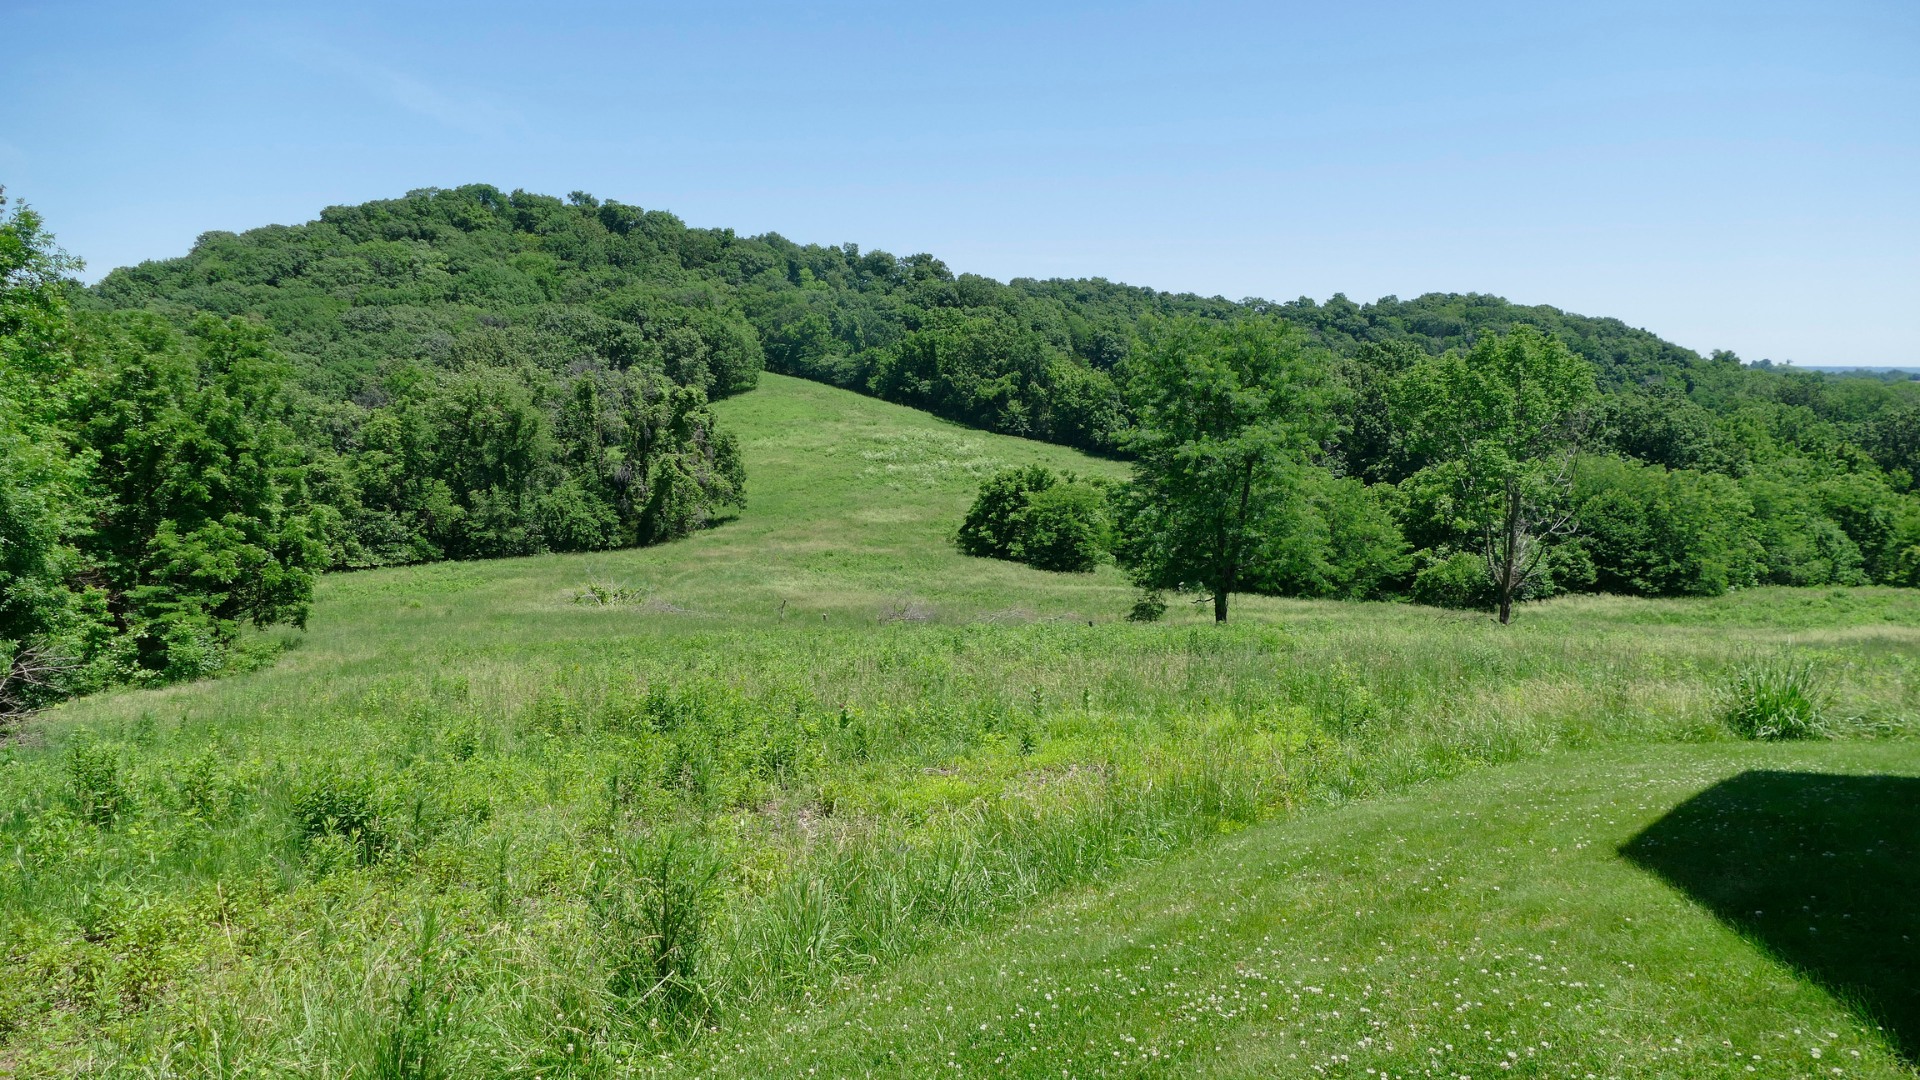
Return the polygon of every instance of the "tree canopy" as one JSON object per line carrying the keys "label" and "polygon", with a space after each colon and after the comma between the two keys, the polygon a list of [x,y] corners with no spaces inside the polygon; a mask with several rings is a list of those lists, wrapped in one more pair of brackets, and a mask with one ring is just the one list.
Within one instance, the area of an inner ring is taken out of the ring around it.
{"label": "tree canopy", "polygon": [[[672,215],[577,193],[563,199],[473,184],[323,211],[315,222],[204,236],[186,257],[115,271],[75,303],[157,310],[184,326],[201,312],[252,317],[268,326],[306,408],[298,426],[321,502],[340,507],[328,561],[348,565],[635,543],[722,517],[740,496],[729,443],[692,401],[680,397],[688,437],[663,473],[680,496],[636,498],[614,487],[633,442],[586,413],[679,387],[716,397],[748,388],[760,366],[877,395],[965,423],[1127,458],[1142,423],[1127,371],[1152,321],[1281,319],[1307,364],[1330,373],[1328,436],[1302,455],[1296,531],[1290,571],[1260,587],[1318,595],[1421,596],[1498,607],[1483,573],[1455,560],[1481,558],[1452,489],[1414,433],[1419,419],[1403,384],[1422,363],[1533,331],[1590,370],[1596,396],[1577,473],[1569,531],[1537,546],[1540,560],[1520,596],[1594,587],[1653,593],[1710,591],[1749,583],[1908,582],[1920,536],[1913,509],[1920,382],[1839,377],[1689,350],[1622,322],[1470,293],[1372,301],[1201,297],[1095,279],[998,281],[952,270],[939,259],[689,226]],[[1635,515],[1700,521],[1699,505],[1668,515],[1677,499],[1748,507],[1726,557],[1656,572],[1651,547],[1626,548]],[[682,506],[665,528],[632,520],[635,505]],[[475,437],[524,439],[513,453],[483,461]],[[1662,495],[1644,472],[1599,467],[1601,458],[1665,469]]]}
{"label": "tree canopy", "polygon": [[1596,397],[1593,369],[1553,338],[1523,326],[1503,336],[1482,338],[1475,346],[1418,362],[1400,382],[1412,454],[1430,462],[1408,482],[1435,486],[1446,493],[1439,504],[1457,529],[1469,536],[1486,566],[1500,622],[1509,622],[1514,601],[1543,579],[1551,540],[1575,528],[1574,472]]}
{"label": "tree canopy", "polygon": [[1216,621],[1226,622],[1231,593],[1267,589],[1284,573],[1303,514],[1301,471],[1308,453],[1329,435],[1331,380],[1324,367],[1311,362],[1298,335],[1277,319],[1258,317],[1225,324],[1186,318],[1148,325],[1140,350],[1125,363],[1128,395],[1138,420],[1126,446],[1135,456],[1134,477],[1122,497],[1121,560],[1143,588],[1201,591],[1211,597]]}
{"label": "tree canopy", "polygon": [[[328,568],[616,547],[665,541],[720,520],[744,501],[744,473],[734,440],[714,423],[708,395],[750,387],[762,361],[756,332],[711,297],[640,277],[568,295],[592,302],[547,304],[548,293],[525,285],[553,260],[523,248],[465,244],[466,227],[498,241],[479,212],[512,204],[473,192],[472,198],[404,203],[407,213],[341,213],[311,227],[206,236],[187,259],[117,271],[91,291],[69,280],[76,268],[29,208],[0,209],[0,715],[113,682],[191,677],[228,666],[241,627],[304,623],[316,575]],[[537,225],[526,202],[519,224]]]}

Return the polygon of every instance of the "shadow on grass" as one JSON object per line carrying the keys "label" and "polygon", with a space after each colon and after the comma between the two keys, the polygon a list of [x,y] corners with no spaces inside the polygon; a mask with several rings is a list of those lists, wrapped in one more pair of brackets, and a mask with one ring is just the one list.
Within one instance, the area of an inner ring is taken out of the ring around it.
{"label": "shadow on grass", "polygon": [[1920,1064],[1920,778],[1752,771],[1722,781],[1685,802],[1623,846],[1620,853],[1710,908],[1716,915],[1873,1019],[1910,1063]]}

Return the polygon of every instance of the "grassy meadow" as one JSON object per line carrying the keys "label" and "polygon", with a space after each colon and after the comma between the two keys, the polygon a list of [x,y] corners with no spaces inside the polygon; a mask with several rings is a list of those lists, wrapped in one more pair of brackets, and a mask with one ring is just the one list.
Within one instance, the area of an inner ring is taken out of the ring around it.
{"label": "grassy meadow", "polygon": [[[308,631],[262,634],[256,670],[202,683],[96,696],[44,713],[0,748],[0,1076],[594,1077],[659,1074],[1318,1075],[1546,1076],[1913,1075],[1915,1034],[1895,974],[1915,957],[1896,852],[1914,850],[1914,816],[1876,811],[1906,794],[1806,796],[1810,808],[1860,804],[1834,828],[1867,846],[1837,848],[1856,889],[1829,916],[1880,928],[1837,960],[1816,935],[1738,914],[1739,893],[1664,856],[1699,840],[1657,831],[1724,789],[1736,820],[1796,804],[1805,788],[1721,789],[1748,774],[1920,776],[1920,593],[1894,589],[1750,590],[1703,602],[1572,598],[1526,607],[1516,623],[1413,606],[1237,598],[1227,627],[1182,602],[1158,625],[1122,621],[1133,595],[1117,570],[1063,576],[960,555],[949,539],[982,477],[1025,461],[1111,476],[1122,467],[1062,448],[976,432],[818,384],[766,374],[759,389],[715,407],[743,443],[749,504],[736,520],[662,548],[337,574],[322,581]],[[1831,741],[1785,746],[1737,741],[1722,720],[1738,672],[1786,657],[1818,672]],[[1831,875],[1773,882],[1778,895],[1828,888]]]}

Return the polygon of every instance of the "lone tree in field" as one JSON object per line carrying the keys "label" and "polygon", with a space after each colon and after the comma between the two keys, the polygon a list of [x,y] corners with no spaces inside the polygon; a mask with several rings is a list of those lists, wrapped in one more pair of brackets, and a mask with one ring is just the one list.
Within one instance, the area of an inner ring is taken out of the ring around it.
{"label": "lone tree in field", "polygon": [[1138,456],[1131,481],[1118,495],[1121,539],[1115,554],[1143,589],[1204,592],[1212,596],[1216,622],[1226,622],[1230,593],[1260,588],[1282,558],[1278,546],[1291,532],[1279,517],[1297,505],[1298,470],[1331,428],[1327,368],[1308,357],[1300,336],[1277,319],[1257,318],[1224,325],[1185,318],[1153,325],[1127,366],[1127,390],[1138,419],[1126,445]]}
{"label": "lone tree in field", "polygon": [[1514,602],[1543,578],[1549,540],[1574,530],[1573,471],[1597,395],[1592,367],[1552,336],[1520,326],[1502,337],[1484,337],[1469,350],[1424,360],[1408,373],[1403,385],[1414,449],[1428,460],[1423,479],[1450,493],[1455,524],[1478,545],[1497,603],[1499,622],[1509,623]]}

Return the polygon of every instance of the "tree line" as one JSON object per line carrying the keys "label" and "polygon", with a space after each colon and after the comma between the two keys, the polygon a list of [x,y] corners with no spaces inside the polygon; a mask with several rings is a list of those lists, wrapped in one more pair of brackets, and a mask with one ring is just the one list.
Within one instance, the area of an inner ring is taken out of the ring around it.
{"label": "tree line", "polygon": [[[1337,447],[1350,476],[1398,481],[1388,418],[1373,407],[1388,380],[1418,357],[1441,355],[1523,326],[1549,333],[1593,368],[1610,452],[1662,466],[1741,476],[1784,457],[1866,456],[1903,492],[1920,467],[1920,383],[1826,376],[1767,364],[1745,365],[1728,352],[1700,355],[1625,323],[1468,293],[1369,302],[1205,298],[1093,279],[1000,281],[952,271],[937,258],[690,227],[672,215],[577,193],[563,199],[472,185],[326,210],[312,223],[203,235],[187,256],[117,270],[76,298],[76,306],[247,316],[268,325],[302,392],[335,406],[380,403],[395,372],[501,365],[561,376],[579,366],[649,367],[715,398],[749,388],[762,366],[907,404],[981,428],[1122,456],[1136,420],[1121,367],[1138,345],[1145,319],[1278,317],[1301,334],[1300,346],[1328,358],[1357,396]],[[358,415],[344,408],[335,422],[351,427]]]}
{"label": "tree line", "polygon": [[1651,371],[1682,362],[1690,353],[1612,320],[1589,319],[1479,296],[1437,296],[1360,306],[1338,296],[1325,304],[1208,298],[1094,280],[1002,282],[953,271],[930,254],[901,257],[852,245],[799,245],[776,234],[744,238],[727,229],[692,229],[671,215],[576,193],[565,200],[476,185],[324,210],[313,223],[202,235],[188,256],[116,270],[80,300],[90,306],[253,316],[269,324],[304,388],[329,401],[378,396],[385,373],[400,364],[441,367],[513,356],[547,369],[565,368],[584,352],[623,366],[644,360],[715,397],[749,388],[759,368],[825,381],[992,430],[1115,454],[1130,418],[1115,368],[1131,351],[1143,316],[1227,319],[1264,312],[1276,313],[1337,353],[1363,341],[1409,341],[1434,352],[1517,323],[1546,326],[1612,372]]}
{"label": "tree line", "polygon": [[990,477],[958,531],[962,549],[1055,570],[1090,570],[1111,556],[1144,590],[1136,615],[1157,618],[1167,591],[1198,593],[1224,622],[1233,593],[1411,599],[1429,604],[1493,610],[1506,623],[1519,602],[1576,590],[1645,595],[1713,595],[1755,584],[1920,586],[1920,496],[1912,483],[1912,405],[1887,410],[1867,424],[1868,448],[1847,441],[1807,407],[1760,399],[1721,414],[1653,390],[1603,394],[1597,369],[1557,337],[1525,323],[1434,355],[1401,343],[1370,343],[1341,359],[1276,315],[1223,322],[1186,318],[1146,322],[1134,353],[1119,368],[1133,424],[1122,441],[1135,463],[1128,483],[1108,486],[1031,466]]}

